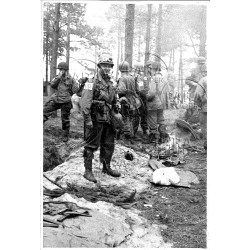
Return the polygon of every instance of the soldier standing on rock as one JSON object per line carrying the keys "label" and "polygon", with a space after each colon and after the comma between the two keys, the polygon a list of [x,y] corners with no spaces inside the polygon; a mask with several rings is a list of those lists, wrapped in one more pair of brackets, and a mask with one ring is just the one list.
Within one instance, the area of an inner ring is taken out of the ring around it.
{"label": "soldier standing on rock", "polygon": [[71,96],[79,90],[79,85],[68,73],[69,68],[67,63],[65,62],[61,62],[60,64],[59,62],[57,69],[59,69],[59,74],[52,80],[50,84],[52,88],[56,90],[56,91],[49,99],[45,104],[43,110],[43,122],[47,121],[52,112],[58,109],[61,109],[61,115],[63,135],[63,141],[66,142],[68,141],[69,132],[70,128],[70,111],[72,107]]}
{"label": "soldier standing on rock", "polygon": [[83,153],[85,170],[84,177],[90,181],[96,183],[97,181],[92,172],[92,161],[94,157],[94,152],[100,147],[100,161],[103,165],[103,169],[102,172],[115,177],[120,177],[120,173],[116,170],[112,170],[110,165],[114,149],[114,144],[115,132],[111,123],[111,115],[117,104],[116,94],[111,79],[113,64],[112,58],[102,55],[97,66],[98,66],[97,76],[92,80],[88,80],[85,84],[81,94],[80,104],[82,111],[86,128],[84,151]]}

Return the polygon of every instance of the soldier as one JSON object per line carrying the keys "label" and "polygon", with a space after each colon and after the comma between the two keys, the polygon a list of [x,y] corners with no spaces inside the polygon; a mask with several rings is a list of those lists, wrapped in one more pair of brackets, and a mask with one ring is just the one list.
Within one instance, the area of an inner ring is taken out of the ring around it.
{"label": "soldier", "polygon": [[169,94],[170,107],[168,108],[172,107],[171,106],[176,108],[177,110],[178,106],[177,108],[176,97],[175,99],[176,95],[176,89],[175,91],[176,85],[176,78],[173,72],[174,71],[173,67],[170,66],[168,69],[167,79],[169,84],[170,89]]}
{"label": "soldier", "polygon": [[69,68],[67,63],[65,62],[61,62],[60,64],[59,62],[57,69],[59,69],[59,74],[52,80],[50,84],[52,88],[56,90],[56,91],[49,99],[45,104],[43,110],[43,122],[47,121],[52,112],[58,109],[61,109],[61,115],[63,135],[63,141],[66,142],[68,141],[70,126],[70,111],[72,107],[71,96],[79,90],[79,85],[68,73]]}
{"label": "soldier", "polygon": [[202,132],[204,141],[204,148],[207,149],[207,68],[206,64],[203,64],[200,69],[203,77],[200,80],[198,85],[197,86],[195,93],[194,101],[196,102],[200,110],[199,114],[199,118]]}
{"label": "soldier", "polygon": [[148,117],[148,124],[150,132],[149,139],[151,143],[157,142],[164,143],[169,136],[167,133],[165,121],[163,114],[163,110],[167,109],[167,100],[169,92],[169,87],[168,83],[161,73],[161,66],[159,62],[153,62],[149,68],[149,72],[152,76],[150,80],[149,85],[148,91],[146,95],[147,99]]}
{"label": "soldier", "polygon": [[118,95],[120,99],[122,115],[124,120],[125,125],[123,131],[124,139],[127,140],[134,138],[136,132],[137,132],[139,124],[139,109],[141,105],[140,99],[137,93],[138,91],[136,87],[135,81],[134,77],[129,74],[129,63],[125,61],[124,61],[119,65],[119,69],[121,73],[121,77],[118,81],[117,90]]}
{"label": "soldier", "polygon": [[140,125],[142,129],[143,133],[143,138],[144,140],[148,140],[148,132],[147,115],[146,92],[148,87],[147,80],[147,79],[144,74],[144,69],[143,64],[139,63],[138,63],[136,64],[135,65],[135,82],[137,87],[138,93],[141,103],[141,107],[139,108],[140,118]]}
{"label": "soldier", "polygon": [[203,77],[201,73],[201,66],[205,64],[206,63],[206,59],[203,57],[198,57],[196,61],[197,62],[197,66],[193,69],[191,71],[191,75],[185,79],[185,84],[189,86],[189,94],[190,102],[192,102],[194,98],[194,95],[197,84],[202,77]]}
{"label": "soldier", "polygon": [[120,173],[116,170],[112,170],[110,165],[114,149],[114,144],[115,132],[112,126],[112,115],[117,103],[116,93],[111,81],[112,69],[114,65],[112,59],[104,55],[99,59],[97,76],[93,80],[89,79],[85,84],[81,94],[81,98],[80,103],[83,114],[85,126],[86,126],[84,153],[83,152],[85,170],[84,177],[90,181],[96,183],[97,181],[92,172],[92,160],[94,156],[94,152],[100,147],[100,161],[103,165],[103,169],[102,172],[115,177],[120,177]]}

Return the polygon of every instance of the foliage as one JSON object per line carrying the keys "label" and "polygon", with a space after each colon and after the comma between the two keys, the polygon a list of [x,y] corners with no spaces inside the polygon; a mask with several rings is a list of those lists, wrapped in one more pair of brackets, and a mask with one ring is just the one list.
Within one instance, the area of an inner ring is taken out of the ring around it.
{"label": "foliage", "polygon": [[[68,15],[70,18],[70,34],[75,36],[73,37],[77,37],[80,39],[76,41],[79,42],[81,46],[84,46],[85,48],[89,48],[93,45],[97,45],[101,47],[102,43],[100,42],[99,37],[104,35],[103,29],[99,27],[92,27],[85,22],[84,18],[86,10],[86,4],[76,3],[62,3],[60,21],[60,29],[58,45],[58,56],[64,55],[65,48],[66,34],[66,28],[68,20]],[[46,54],[46,35],[48,35],[48,46],[49,52],[52,48],[52,34],[54,15],[53,16],[54,8],[55,4],[51,3],[44,3],[44,36],[43,41],[45,46],[43,48],[43,53]],[[75,51],[79,49],[79,46],[71,46],[70,49],[71,51]]]}

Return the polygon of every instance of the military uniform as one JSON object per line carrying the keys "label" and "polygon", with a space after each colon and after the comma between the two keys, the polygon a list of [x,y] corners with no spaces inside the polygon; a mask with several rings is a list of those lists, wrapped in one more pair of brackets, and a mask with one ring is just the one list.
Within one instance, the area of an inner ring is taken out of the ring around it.
{"label": "military uniform", "polygon": [[195,92],[194,100],[200,108],[200,113],[199,115],[201,128],[203,136],[204,141],[204,145],[206,148],[207,140],[207,78],[206,76],[202,78],[201,78]]}
{"label": "military uniform", "polygon": [[176,78],[173,72],[171,71],[169,71],[167,75],[167,80],[169,84],[169,107],[167,108],[171,108],[171,106],[177,108],[177,105],[175,100],[175,96],[176,92],[175,93],[176,83]]}
{"label": "military uniform", "polygon": [[43,110],[43,122],[47,121],[52,112],[58,109],[61,109],[61,115],[63,134],[67,137],[69,133],[70,125],[70,111],[72,107],[71,96],[78,91],[79,87],[79,84],[70,76],[61,76],[63,77],[56,76],[51,82],[50,84],[52,88],[56,90],[56,91],[49,99],[45,104]]}
{"label": "military uniform", "polygon": [[94,152],[100,147],[100,162],[103,163],[103,172],[108,174],[114,177],[118,177],[121,175],[116,171],[111,169],[110,166],[111,161],[114,150],[114,144],[115,132],[112,126],[112,118],[111,114],[117,101],[115,90],[113,83],[109,80],[104,80],[99,72],[97,76],[93,81],[89,80],[85,83],[84,87],[81,94],[80,104],[84,119],[85,135],[84,153],[83,155],[84,159],[85,171],[84,177],[90,181],[97,182],[92,172],[92,160],[94,156]]}
{"label": "military uniform", "polygon": [[203,57],[201,56],[196,59],[197,63],[197,66],[193,69],[191,71],[191,75],[185,79],[185,84],[189,86],[189,98],[191,102],[194,100],[195,91],[197,86],[197,84],[199,81],[203,76],[201,72],[201,67],[206,63],[206,59]]}
{"label": "military uniform", "polygon": [[128,138],[130,138],[134,137],[138,129],[140,116],[139,118],[139,109],[141,105],[140,99],[137,93],[139,91],[137,91],[135,82],[134,77],[133,77],[129,75],[124,75],[118,80],[117,92],[120,99],[121,105],[122,113],[124,120],[125,125],[123,131],[124,135]]}
{"label": "military uniform", "polygon": [[148,90],[148,86],[149,80],[146,76],[138,74],[135,78],[136,86],[137,84],[138,94],[139,95],[141,102],[141,107],[139,108],[140,118],[140,124],[143,131],[143,134],[147,134],[148,129],[147,118],[147,105],[146,94]]}
{"label": "military uniform", "polygon": [[160,72],[156,72],[156,74],[151,77],[149,84],[148,93],[146,94],[147,100],[148,117],[147,117],[149,129],[150,129],[150,138],[151,142],[153,142],[159,140],[163,142],[166,138],[167,137],[166,124],[163,113],[164,110],[167,109],[167,103],[169,91],[169,87],[168,83],[165,78],[164,78]]}

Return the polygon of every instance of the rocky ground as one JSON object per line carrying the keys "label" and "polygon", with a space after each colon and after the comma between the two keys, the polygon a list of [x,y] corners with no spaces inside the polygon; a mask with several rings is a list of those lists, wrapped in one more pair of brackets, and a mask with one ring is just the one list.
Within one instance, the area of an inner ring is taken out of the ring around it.
{"label": "rocky ground", "polygon": [[[57,183],[61,185],[67,192],[57,197],[44,196],[44,202],[53,201],[70,201],[92,210],[93,215],[91,220],[85,219],[85,225],[91,227],[99,221],[99,212],[116,220],[116,227],[118,222],[122,224],[118,230],[124,233],[115,239],[107,238],[110,232],[105,232],[105,237],[100,236],[103,232],[91,239],[94,234],[82,235],[83,230],[78,232],[78,238],[70,239],[71,246],[100,247],[163,247],[186,248],[206,248],[206,238],[207,222],[206,218],[207,190],[207,159],[206,154],[202,149],[202,140],[192,141],[190,134],[177,128],[174,124],[175,119],[184,117],[185,109],[167,111],[165,115],[169,125],[168,132],[181,140],[188,140],[194,150],[186,149],[184,157],[185,163],[173,166],[177,169],[190,171],[198,177],[199,184],[193,184],[190,188],[184,187],[155,185],[149,181],[154,171],[147,165],[150,157],[148,150],[152,153],[154,146],[146,145],[138,141],[131,145],[125,145],[120,141],[116,141],[116,147],[112,163],[113,167],[122,172],[122,177],[118,179],[101,174],[101,167],[98,160],[98,152],[96,152],[94,162],[94,173],[99,179],[98,185],[92,184],[82,177],[84,166],[82,156],[83,147],[82,142],[83,130],[81,114],[73,113],[71,117],[71,130],[70,139],[67,144],[61,142],[61,127],[60,114],[46,122],[44,126],[44,173],[52,180],[59,179]],[[44,227],[44,241],[46,246],[51,246],[57,242],[54,235],[59,235],[57,229]],[[44,187],[50,190],[59,190],[56,186],[44,178]],[[129,161],[124,158],[125,151],[131,152],[134,157],[133,161]],[[132,201],[124,202],[129,195],[133,194],[134,190],[137,190]],[[110,226],[112,230],[116,230],[115,226],[108,225],[105,230]],[[66,246],[65,243],[58,243],[59,246]],[[89,241],[97,243],[90,246]]]}

